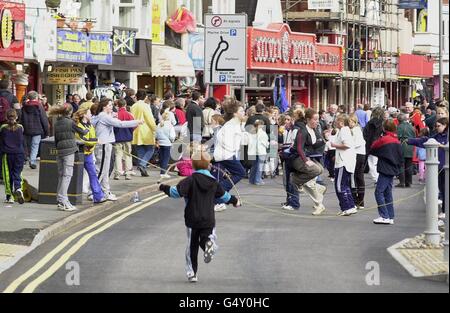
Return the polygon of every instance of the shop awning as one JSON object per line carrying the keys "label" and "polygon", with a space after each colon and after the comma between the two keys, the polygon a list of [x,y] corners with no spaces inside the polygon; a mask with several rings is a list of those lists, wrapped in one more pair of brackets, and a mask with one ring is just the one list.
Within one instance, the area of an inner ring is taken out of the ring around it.
{"label": "shop awning", "polygon": [[420,78],[433,78],[433,60],[428,59],[426,56],[421,55],[405,54],[401,54],[400,57],[398,75],[401,77],[414,77],[415,79]]}
{"label": "shop awning", "polygon": [[184,77],[195,77],[195,72],[192,60],[188,56],[183,50],[178,49],[167,46],[159,45],[152,45],[152,76],[157,77],[167,76]]}

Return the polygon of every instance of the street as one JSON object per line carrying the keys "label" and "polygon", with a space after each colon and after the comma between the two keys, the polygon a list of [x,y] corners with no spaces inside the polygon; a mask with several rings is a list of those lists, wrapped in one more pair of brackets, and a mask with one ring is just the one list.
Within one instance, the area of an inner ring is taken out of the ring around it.
{"label": "street", "polygon": [[[188,283],[184,273],[184,255],[186,243],[186,233],[183,216],[184,201],[169,199],[159,193],[145,196],[154,198],[148,202],[134,205],[130,210],[119,213],[101,223],[94,224],[106,216],[100,216],[56,237],[38,248],[19,261],[14,267],[0,275],[0,290],[10,292],[133,292],[156,293],[203,293],[207,292],[228,293],[367,292],[448,292],[448,285],[443,282],[414,279],[388,254],[386,248],[408,237],[413,237],[422,232],[425,226],[425,214],[420,185],[416,184],[410,189],[396,189],[394,195],[395,201],[410,198],[396,204],[396,224],[392,226],[374,225],[371,220],[377,215],[374,206],[373,188],[368,188],[366,196],[368,210],[349,217],[337,217],[337,202],[333,187],[329,181],[325,203],[327,209],[325,216],[317,217],[310,215],[312,205],[308,197],[302,194],[300,212],[287,212],[280,209],[285,196],[280,177],[276,179],[266,179],[266,186],[250,186],[245,179],[237,187],[244,204],[240,209],[229,206],[227,211],[216,213],[219,251],[210,264],[205,264],[199,252],[199,282],[195,284]],[[373,264],[379,266],[379,279],[372,280]],[[17,279],[29,270],[25,279]],[[63,248],[54,251],[61,243]]]}

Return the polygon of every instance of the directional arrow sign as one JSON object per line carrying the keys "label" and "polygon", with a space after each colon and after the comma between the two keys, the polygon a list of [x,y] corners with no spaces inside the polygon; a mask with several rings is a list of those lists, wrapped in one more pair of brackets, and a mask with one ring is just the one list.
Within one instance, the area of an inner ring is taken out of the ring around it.
{"label": "directional arrow sign", "polygon": [[205,21],[206,26],[205,35],[205,69],[204,74],[205,83],[212,84],[222,84],[245,85],[247,81],[247,66],[246,62],[247,50],[246,40],[247,34],[247,14],[205,14]]}

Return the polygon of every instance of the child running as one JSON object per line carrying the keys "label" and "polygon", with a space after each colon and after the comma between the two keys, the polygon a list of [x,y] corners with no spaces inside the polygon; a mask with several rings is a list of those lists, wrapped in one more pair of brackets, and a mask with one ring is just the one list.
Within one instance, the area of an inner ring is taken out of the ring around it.
{"label": "child running", "polygon": [[23,146],[24,142],[24,131],[23,126],[17,123],[17,114],[15,109],[11,109],[6,112],[7,123],[1,126],[0,131],[0,146],[2,157],[2,166],[6,197],[5,203],[14,203],[14,195],[19,204],[24,204],[24,197],[22,189],[22,180],[21,175],[24,165],[24,150]]}
{"label": "child running", "polygon": [[198,251],[200,246],[204,252],[204,262],[209,264],[217,250],[216,240],[214,203],[216,199],[224,203],[231,204],[235,207],[240,206],[239,200],[225,191],[221,185],[214,179],[209,170],[211,159],[208,153],[202,151],[194,152],[192,164],[195,170],[192,176],[184,179],[176,186],[160,185],[158,188],[172,198],[179,198],[184,197],[186,200],[185,215],[185,224],[187,228],[188,245],[186,249],[186,273],[189,282],[197,282],[198,256]]}

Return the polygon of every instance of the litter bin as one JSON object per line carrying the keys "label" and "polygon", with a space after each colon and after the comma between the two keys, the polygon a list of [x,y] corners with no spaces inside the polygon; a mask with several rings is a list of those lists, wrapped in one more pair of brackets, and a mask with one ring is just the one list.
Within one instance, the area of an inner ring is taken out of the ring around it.
{"label": "litter bin", "polygon": [[[57,151],[55,145],[54,136],[41,141],[40,152],[39,183],[38,198],[38,202],[44,204],[56,204],[57,202],[56,198],[57,192],[58,179],[57,160],[56,162]],[[73,176],[68,191],[68,195],[69,199],[72,204],[82,204],[82,198],[83,177],[84,161],[83,144],[79,143],[78,142],[79,151],[75,153],[75,158]]]}

